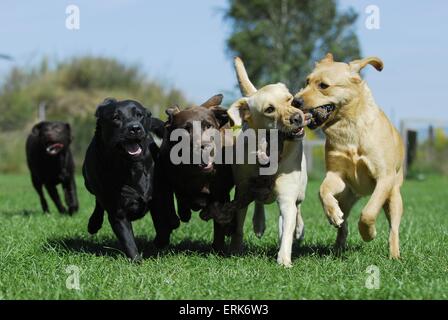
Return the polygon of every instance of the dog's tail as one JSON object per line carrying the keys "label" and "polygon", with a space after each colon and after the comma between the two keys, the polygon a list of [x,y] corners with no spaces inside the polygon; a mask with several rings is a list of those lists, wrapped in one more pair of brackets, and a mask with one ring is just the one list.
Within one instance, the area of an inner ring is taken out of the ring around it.
{"label": "dog's tail", "polygon": [[250,81],[246,70],[242,60],[238,57],[234,57],[234,65],[237,77],[239,84],[240,90],[243,96],[249,96],[253,94],[257,91],[256,87]]}
{"label": "dog's tail", "polygon": [[257,237],[260,238],[262,237],[265,231],[266,227],[264,206],[262,202],[255,201],[254,213],[253,218],[253,229]]}

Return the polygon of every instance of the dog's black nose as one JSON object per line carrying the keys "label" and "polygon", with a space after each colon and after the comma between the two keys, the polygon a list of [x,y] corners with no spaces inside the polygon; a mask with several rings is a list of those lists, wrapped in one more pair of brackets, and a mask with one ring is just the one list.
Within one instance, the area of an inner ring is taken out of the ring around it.
{"label": "dog's black nose", "polygon": [[303,119],[300,113],[296,113],[292,115],[291,115],[290,119],[290,123],[294,125],[299,126],[303,123]]}
{"label": "dog's black nose", "polygon": [[295,97],[292,102],[292,105],[293,107],[301,109],[302,108],[304,104],[304,100],[301,98],[299,98]]}
{"label": "dog's black nose", "polygon": [[132,124],[128,126],[128,130],[131,135],[136,135],[141,134],[142,130],[142,129],[141,125],[137,124]]}

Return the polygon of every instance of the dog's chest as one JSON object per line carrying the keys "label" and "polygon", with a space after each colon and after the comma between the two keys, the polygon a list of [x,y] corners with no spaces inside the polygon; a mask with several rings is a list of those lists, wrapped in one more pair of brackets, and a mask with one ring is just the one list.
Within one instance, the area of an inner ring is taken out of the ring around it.
{"label": "dog's chest", "polygon": [[371,194],[374,188],[375,182],[372,176],[373,176],[372,167],[369,160],[363,153],[361,149],[355,145],[347,145],[336,150],[327,151],[327,167],[329,170],[339,172],[350,186],[353,192],[361,196],[363,196]]}

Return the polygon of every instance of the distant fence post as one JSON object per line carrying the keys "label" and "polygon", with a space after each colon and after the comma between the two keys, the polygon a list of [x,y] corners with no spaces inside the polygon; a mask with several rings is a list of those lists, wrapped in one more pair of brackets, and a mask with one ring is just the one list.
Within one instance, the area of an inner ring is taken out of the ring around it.
{"label": "distant fence post", "polygon": [[47,120],[46,119],[46,102],[43,101],[39,103],[38,110],[38,116],[39,122]]}
{"label": "distant fence post", "polygon": [[403,171],[404,177],[406,177],[407,173],[407,159],[408,155],[407,154],[408,150],[407,145],[408,145],[407,138],[407,130],[406,125],[404,120],[401,120],[400,123],[400,131],[404,145],[405,155],[404,154]]}

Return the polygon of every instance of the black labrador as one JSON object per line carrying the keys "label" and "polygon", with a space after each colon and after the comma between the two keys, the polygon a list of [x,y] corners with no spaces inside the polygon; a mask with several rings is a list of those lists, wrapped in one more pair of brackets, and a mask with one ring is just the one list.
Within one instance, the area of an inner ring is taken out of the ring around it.
{"label": "black labrador", "polygon": [[68,211],[62,203],[57,190],[57,185],[62,183],[66,204],[70,215],[78,211],[78,201],[74,176],[74,163],[72,154],[70,149],[70,145],[72,138],[70,125],[62,122],[52,122],[44,121],[35,125],[27,138],[26,147],[27,164],[31,173],[32,183],[39,196],[43,212],[49,212],[48,204],[44,196],[43,189],[44,185],[60,213],[65,213]]}
{"label": "black labrador", "polygon": [[163,215],[163,208],[154,204],[161,201],[153,201],[154,191],[154,170],[158,149],[152,134],[163,135],[164,126],[161,120],[151,117],[151,113],[142,106],[139,102],[131,100],[118,101],[112,98],[107,98],[97,109],[96,114],[97,122],[94,136],[87,150],[83,167],[83,173],[86,189],[96,197],[96,205],[88,224],[88,232],[95,235],[102,226],[104,211],[108,213],[109,222],[124,249],[126,255],[132,260],[136,261],[141,259],[136,245],[131,222],[142,217],[150,210],[157,234],[155,240],[156,245],[162,246],[168,243],[171,230],[177,227],[179,222],[175,219],[171,226],[169,221]]}

